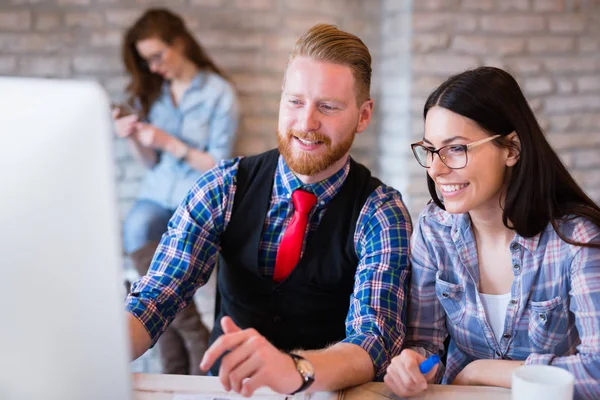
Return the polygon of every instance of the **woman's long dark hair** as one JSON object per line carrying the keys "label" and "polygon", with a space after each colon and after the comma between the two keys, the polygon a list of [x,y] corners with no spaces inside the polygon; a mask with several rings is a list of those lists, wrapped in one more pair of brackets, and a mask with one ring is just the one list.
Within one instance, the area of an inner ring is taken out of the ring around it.
{"label": "woman's long dark hair", "polygon": [[159,96],[163,81],[160,75],[152,73],[138,52],[136,46],[137,42],[145,39],[156,38],[161,40],[169,45],[173,44],[176,39],[183,40],[185,56],[201,70],[208,70],[226,78],[187,29],[182,19],[167,9],[159,8],[154,8],[146,11],[126,32],[122,48],[122,55],[125,66],[131,77],[131,81],[127,87],[130,102],[139,100],[142,110],[142,116],[146,116],[152,104]]}
{"label": "woman's long dark hair", "polygon": [[[450,77],[433,92],[429,96],[424,107],[424,119],[432,107],[439,106],[472,120],[489,133],[502,136],[492,142],[498,146],[511,146],[505,137],[515,131],[520,139],[520,157],[513,169],[507,187],[502,218],[505,226],[514,230],[523,237],[531,237],[543,231],[550,222],[562,240],[570,244],[589,247],[600,247],[600,243],[587,244],[571,241],[559,231],[559,223],[566,218],[583,217],[600,227],[600,207],[590,199],[572,177],[546,139],[544,134],[515,79],[508,73],[498,68],[490,67],[480,67]],[[446,209],[437,194],[434,181],[427,175],[428,188],[433,201],[441,208]]]}

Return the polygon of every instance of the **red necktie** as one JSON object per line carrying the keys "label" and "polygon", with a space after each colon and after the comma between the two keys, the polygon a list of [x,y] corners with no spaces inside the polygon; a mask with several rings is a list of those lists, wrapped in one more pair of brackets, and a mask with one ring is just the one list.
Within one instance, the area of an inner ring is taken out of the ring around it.
{"label": "red necktie", "polygon": [[317,199],[313,193],[301,190],[295,190],[292,195],[292,198],[295,209],[294,214],[290,222],[285,231],[277,252],[273,281],[282,282],[291,272],[299,261],[304,237],[308,220],[308,216]]}

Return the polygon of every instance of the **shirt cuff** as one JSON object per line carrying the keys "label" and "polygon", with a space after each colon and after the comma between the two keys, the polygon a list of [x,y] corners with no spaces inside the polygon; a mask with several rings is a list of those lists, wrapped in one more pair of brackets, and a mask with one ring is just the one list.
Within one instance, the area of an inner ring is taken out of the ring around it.
{"label": "shirt cuff", "polygon": [[375,371],[375,381],[382,381],[390,361],[388,354],[385,349],[385,347],[381,338],[377,336],[365,334],[356,334],[348,337],[341,341],[343,343],[349,343],[357,345],[367,351],[372,360]]}
{"label": "shirt cuff", "polygon": [[535,354],[530,354],[525,361],[525,365],[535,364],[546,365],[550,365],[552,361],[556,356],[553,354],[537,354],[533,353]]}
{"label": "shirt cuff", "polygon": [[141,299],[130,294],[125,301],[125,310],[135,316],[142,324],[148,333],[152,342],[150,347],[154,346],[164,328],[167,324],[167,321],[160,315],[155,306],[151,301],[142,301]]}

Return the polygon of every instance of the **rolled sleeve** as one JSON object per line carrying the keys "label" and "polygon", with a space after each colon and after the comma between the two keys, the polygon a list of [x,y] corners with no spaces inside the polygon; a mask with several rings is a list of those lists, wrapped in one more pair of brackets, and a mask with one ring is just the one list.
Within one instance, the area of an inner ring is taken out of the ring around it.
{"label": "rolled sleeve", "polygon": [[385,373],[385,369],[388,366],[391,359],[387,353],[385,344],[380,335],[377,336],[364,333],[362,334],[358,334],[346,337],[342,342],[357,345],[364,349],[368,353],[372,360],[376,373],[376,378]]}
{"label": "rolled sleeve", "polygon": [[125,309],[135,316],[147,330],[154,346],[159,337],[176,315],[192,301],[195,291],[208,281],[216,263],[220,236],[226,224],[224,209],[229,205],[230,191],[236,187],[232,183],[236,173],[239,159],[225,161],[203,175],[190,191],[169,221],[167,232],[162,236],[147,274],[134,283],[125,302]]}
{"label": "rolled sleeve", "polygon": [[374,191],[365,204],[358,221],[355,237],[356,250],[360,260],[356,274],[354,291],[351,297],[350,306],[346,323],[346,338],[343,342],[356,344],[366,350],[372,359],[377,381],[381,380],[392,358],[400,353],[405,335],[406,312],[405,307],[409,276],[409,239],[412,229],[409,215],[397,191],[382,185]]}
{"label": "rolled sleeve", "polygon": [[532,365],[550,365],[552,361],[556,356],[553,354],[541,354],[533,353],[529,355],[525,361],[525,365],[531,364]]}
{"label": "rolled sleeve", "polygon": [[130,295],[127,296],[125,304],[125,309],[137,318],[142,324],[148,333],[151,339],[151,347],[155,345],[162,332],[169,323],[169,319],[164,317],[162,313],[158,311],[155,303],[150,299],[145,299]]}

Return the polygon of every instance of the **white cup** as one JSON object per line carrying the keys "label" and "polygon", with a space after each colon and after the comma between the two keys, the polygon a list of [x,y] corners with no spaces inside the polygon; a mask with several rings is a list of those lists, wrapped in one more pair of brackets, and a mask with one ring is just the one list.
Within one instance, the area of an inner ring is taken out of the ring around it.
{"label": "white cup", "polygon": [[544,365],[525,365],[514,371],[512,375],[512,400],[572,400],[574,391],[574,376],[567,370],[556,367]]}

